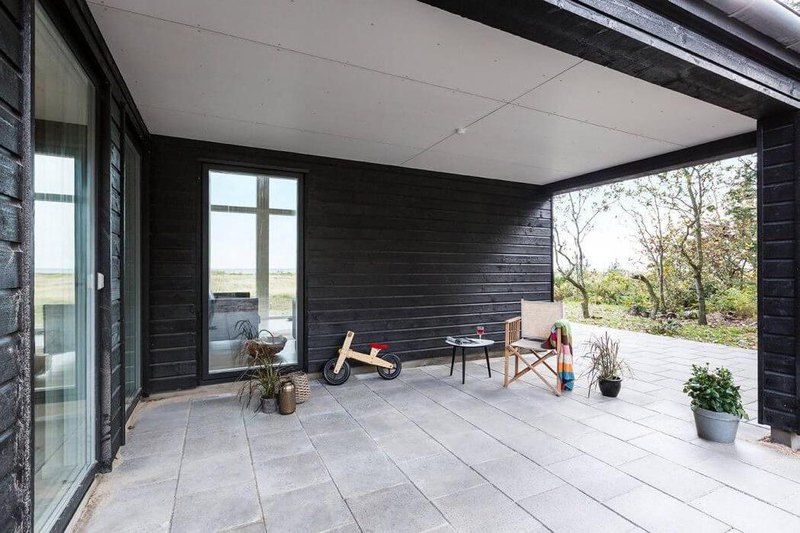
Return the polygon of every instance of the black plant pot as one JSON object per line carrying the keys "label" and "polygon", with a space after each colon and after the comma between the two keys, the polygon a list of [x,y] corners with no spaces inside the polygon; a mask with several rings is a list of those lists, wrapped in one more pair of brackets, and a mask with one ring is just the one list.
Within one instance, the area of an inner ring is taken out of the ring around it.
{"label": "black plant pot", "polygon": [[607,380],[605,379],[599,379],[599,388],[603,396],[610,397],[617,397],[620,391],[622,381],[620,377],[616,379]]}

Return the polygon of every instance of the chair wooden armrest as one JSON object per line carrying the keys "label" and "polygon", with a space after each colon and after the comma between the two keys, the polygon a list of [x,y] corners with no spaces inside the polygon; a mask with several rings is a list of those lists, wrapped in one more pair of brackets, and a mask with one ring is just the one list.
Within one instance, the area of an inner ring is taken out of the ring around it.
{"label": "chair wooden armrest", "polygon": [[521,339],[521,329],[522,321],[521,317],[515,317],[505,321],[505,339],[506,351],[509,345]]}

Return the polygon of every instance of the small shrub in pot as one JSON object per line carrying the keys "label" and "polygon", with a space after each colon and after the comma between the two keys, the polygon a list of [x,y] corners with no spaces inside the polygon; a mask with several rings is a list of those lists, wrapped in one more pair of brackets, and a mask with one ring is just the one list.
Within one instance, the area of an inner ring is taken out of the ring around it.
{"label": "small shrub in pot", "polygon": [[[259,398],[255,408],[267,413],[275,412],[277,408],[276,396],[281,379],[280,370],[281,359],[278,355],[285,345],[285,337],[283,341],[266,330],[258,331],[249,321],[238,321],[236,327],[241,342],[240,359],[245,367],[239,378],[242,383],[239,392],[239,399],[243,406],[251,406],[254,399]],[[270,334],[271,340],[260,337],[261,331],[265,331]]]}
{"label": "small shrub in pot", "polygon": [[613,338],[606,332],[600,336],[592,336],[586,344],[587,348],[584,358],[589,359],[589,366],[584,373],[589,379],[589,395],[594,385],[598,386],[603,396],[616,397],[620,391],[623,374],[630,374],[630,369],[626,362],[619,354],[619,341]]}
{"label": "small shrub in pot", "polygon": [[683,390],[691,399],[691,407],[694,413],[697,432],[700,438],[716,442],[727,443],[734,442],[740,419],[749,419],[741,400],[740,387],[735,385],[732,374],[727,368],[716,368],[712,373],[707,362],[706,365],[692,365],[692,376],[685,382]]}

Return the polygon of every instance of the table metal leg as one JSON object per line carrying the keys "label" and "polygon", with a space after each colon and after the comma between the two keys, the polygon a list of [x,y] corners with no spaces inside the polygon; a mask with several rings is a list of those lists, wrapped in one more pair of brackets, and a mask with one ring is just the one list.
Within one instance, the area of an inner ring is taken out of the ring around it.
{"label": "table metal leg", "polygon": [[484,348],[485,352],[487,367],[489,377],[491,378],[491,371],[489,359],[488,348],[486,345]]}
{"label": "table metal leg", "polygon": [[453,374],[454,365],[456,354],[456,348],[454,345],[452,348],[452,356],[451,363],[450,376],[454,375]]}
{"label": "table metal leg", "polygon": [[463,346],[461,351],[462,353],[462,385],[465,384],[465,349]]}

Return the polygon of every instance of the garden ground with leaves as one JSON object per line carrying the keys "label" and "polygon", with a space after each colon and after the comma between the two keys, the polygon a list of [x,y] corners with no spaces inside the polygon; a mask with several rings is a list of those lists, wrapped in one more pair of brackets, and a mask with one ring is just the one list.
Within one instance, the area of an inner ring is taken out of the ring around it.
{"label": "garden ground with leaves", "polygon": [[708,342],[743,348],[755,349],[757,345],[757,326],[755,320],[721,320],[713,314],[708,318],[710,323],[707,327],[698,325],[696,320],[675,319],[670,325],[661,330],[653,329],[660,327],[664,321],[629,314],[629,308],[621,305],[601,304],[594,304],[591,308],[591,318],[587,319],[582,318],[580,302],[568,301],[565,304],[566,317],[574,322],[590,324],[631,331],[636,331],[662,335],[667,335],[702,342]]}
{"label": "garden ground with leaves", "polygon": [[[754,349],[757,341],[757,255],[756,160],[751,155],[679,169],[624,182],[575,191],[553,197],[553,255],[555,270],[554,298],[568,303],[568,316],[578,322]],[[609,237],[615,230],[617,238]]]}

